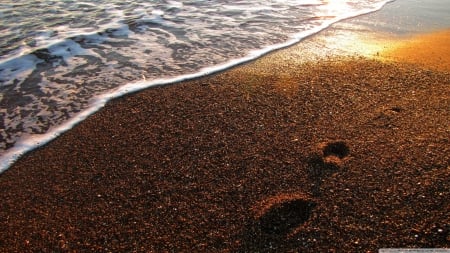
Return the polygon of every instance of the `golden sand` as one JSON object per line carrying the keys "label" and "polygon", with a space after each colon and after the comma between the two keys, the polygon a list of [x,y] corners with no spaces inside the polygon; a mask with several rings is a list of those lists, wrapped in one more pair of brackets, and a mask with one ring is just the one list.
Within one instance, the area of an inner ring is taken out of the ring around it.
{"label": "golden sand", "polygon": [[[404,37],[383,33],[363,32],[359,29],[349,28],[344,26],[339,29],[326,30],[316,36],[311,37],[285,50],[279,50],[256,60],[250,63],[231,70],[231,78],[245,76],[249,77],[242,86],[247,88],[247,93],[251,93],[255,86],[270,77],[279,91],[289,96],[298,89],[297,78],[302,75],[303,64],[312,64],[325,61],[340,61],[347,57],[365,57],[384,62],[396,62],[416,65],[420,68],[442,71],[450,71],[450,30],[441,31]],[[297,72],[291,71],[297,67]]]}
{"label": "golden sand", "polygon": [[440,31],[426,34],[422,34],[407,38],[390,40],[385,43],[384,49],[379,54],[379,56],[389,61],[405,62],[419,65],[423,67],[443,71],[450,71],[450,30]]}
{"label": "golden sand", "polygon": [[[280,50],[252,62],[217,74],[163,87],[157,87],[111,101],[100,111],[47,145],[24,156],[0,177],[0,227],[0,252],[129,252],[377,252],[381,247],[442,248],[449,246],[450,202],[449,138],[450,72],[433,71],[435,67],[449,70],[448,31],[404,39],[359,35],[349,29],[330,29],[285,50]],[[408,63],[423,64],[432,71],[426,71]],[[341,56],[345,55],[370,56],[376,59]]]}
{"label": "golden sand", "polygon": [[450,29],[426,33],[403,36],[380,32],[367,31],[360,27],[354,27],[350,24],[337,24],[335,29],[326,30],[316,36],[307,39],[285,51],[278,52],[268,57],[263,58],[266,63],[275,62],[279,63],[288,60],[289,64],[310,61],[314,62],[339,56],[362,56],[388,62],[397,62],[417,65],[422,68],[443,71],[450,71]]}

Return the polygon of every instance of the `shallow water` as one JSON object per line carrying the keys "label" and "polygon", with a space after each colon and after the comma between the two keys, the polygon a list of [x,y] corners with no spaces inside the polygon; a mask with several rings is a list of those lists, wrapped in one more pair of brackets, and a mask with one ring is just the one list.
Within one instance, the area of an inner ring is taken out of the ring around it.
{"label": "shallow water", "polygon": [[7,0],[0,3],[0,153],[2,157],[1,171],[5,169],[19,156],[25,152],[49,141],[101,107],[112,98],[154,85],[159,85],[211,73],[255,58],[272,50],[290,45],[324,29],[337,21],[378,10],[389,1],[384,0],[336,1],[317,0],[225,1],[117,1],[53,1],[45,0],[20,2]]}
{"label": "shallow water", "polygon": [[370,15],[360,17],[356,19],[352,19],[349,23],[356,25],[361,25],[374,31],[389,33],[395,36],[408,36],[416,34],[436,31],[450,28],[450,0],[429,0],[425,1],[419,0],[398,0],[391,3],[385,8]]}

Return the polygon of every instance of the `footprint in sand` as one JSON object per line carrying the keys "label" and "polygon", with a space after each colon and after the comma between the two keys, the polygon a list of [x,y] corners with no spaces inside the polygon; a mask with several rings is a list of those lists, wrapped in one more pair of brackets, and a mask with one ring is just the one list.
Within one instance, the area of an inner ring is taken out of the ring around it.
{"label": "footprint in sand", "polygon": [[[256,204],[253,208],[254,216],[243,233],[239,238],[242,244],[238,252],[256,252],[280,250],[283,251],[283,246],[285,242],[301,231],[303,227],[307,225],[312,215],[317,204],[316,200],[303,193],[294,193],[290,194],[280,194],[267,198]],[[314,197],[320,196],[320,184],[325,176],[337,170],[348,157],[350,153],[350,149],[345,141],[334,141],[319,144],[314,151],[309,161],[310,170],[309,175],[316,186],[312,190]]]}
{"label": "footprint in sand", "polygon": [[340,166],[344,159],[349,155],[350,151],[349,147],[347,145],[344,141],[335,141],[337,142],[332,142],[326,143],[321,145],[322,149],[322,158],[324,163],[327,164],[333,164],[337,166]]}
{"label": "footprint in sand", "polygon": [[295,229],[303,224],[308,220],[312,213],[313,208],[317,205],[315,202],[308,198],[301,196],[283,197],[277,196],[269,200],[266,204],[259,217],[257,217],[258,224],[263,232],[268,234],[287,235]]}
{"label": "footprint in sand", "polygon": [[308,162],[309,166],[309,175],[312,180],[317,181],[322,181],[323,177],[328,175],[337,171],[348,158],[350,153],[350,149],[347,144],[343,141],[333,141],[331,142],[327,142],[321,143],[315,147],[310,158]]}
{"label": "footprint in sand", "polygon": [[312,215],[313,211],[317,204],[315,200],[304,194],[279,194],[264,200],[254,206],[253,211],[255,215],[245,231],[240,237],[242,243],[239,252],[258,252],[280,250],[288,239],[300,228],[306,224]]}

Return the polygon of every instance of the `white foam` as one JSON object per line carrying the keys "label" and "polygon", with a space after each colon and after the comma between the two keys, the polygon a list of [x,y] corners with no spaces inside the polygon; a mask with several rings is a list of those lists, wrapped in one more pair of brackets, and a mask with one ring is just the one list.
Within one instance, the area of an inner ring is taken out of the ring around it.
{"label": "white foam", "polygon": [[[116,89],[111,92],[98,96],[91,102],[89,107],[61,125],[54,127],[45,134],[28,136],[27,138],[22,138],[16,143],[14,147],[6,151],[0,159],[0,173],[6,170],[24,154],[36,148],[41,147],[72,128],[77,124],[84,120],[89,116],[103,108],[108,101],[122,96],[126,94],[135,92],[152,87],[169,84],[196,78],[224,70],[229,68],[258,58],[272,51],[290,46],[325,29],[334,23],[342,20],[376,11],[380,9],[391,0],[380,3],[370,9],[361,10],[357,12],[345,14],[331,19],[309,30],[297,33],[292,36],[290,40],[280,44],[274,45],[258,50],[251,51],[248,55],[242,58],[232,60],[225,63],[211,67],[204,68],[195,73],[182,75],[174,78],[157,79],[150,81],[141,81],[127,84]],[[61,51],[56,47],[52,53],[65,57],[70,54],[63,50]],[[79,53],[83,53],[82,49],[72,45],[72,47],[68,47]],[[31,64],[35,64],[36,61],[31,61]]]}
{"label": "white foam", "polygon": [[[34,37],[29,38],[35,41],[35,45],[33,46],[24,45],[17,49],[5,55],[0,55],[0,65],[23,56],[28,55],[35,51],[52,47],[65,42],[69,38],[81,36],[93,36],[106,30],[111,29],[119,29],[120,32],[124,32],[122,22],[125,16],[122,10],[113,4],[107,4],[104,9],[108,14],[111,20],[102,24],[99,24],[92,27],[76,28],[70,27],[70,25],[59,25],[56,27],[49,28],[45,27],[46,30],[38,30],[34,36]],[[93,4],[82,2],[83,5],[97,6]],[[104,38],[98,41],[100,43],[106,40],[108,38]]]}
{"label": "white foam", "polygon": [[80,1],[78,2],[81,6],[81,4],[87,6],[96,7],[97,5],[96,4],[84,1]]}
{"label": "white foam", "polygon": [[25,55],[23,56],[0,63],[0,76],[1,86],[5,86],[10,85],[17,81],[21,81],[30,75],[35,68],[38,63],[42,62],[42,60],[38,58],[34,55]]}
{"label": "white foam", "polygon": [[49,51],[53,56],[57,56],[61,57],[66,61],[68,60],[67,59],[76,55],[86,55],[90,54],[87,50],[83,48],[77,43],[71,40],[67,40],[49,47]]}
{"label": "white foam", "polygon": [[181,1],[167,1],[168,6],[171,8],[182,8],[183,6],[183,2]]}

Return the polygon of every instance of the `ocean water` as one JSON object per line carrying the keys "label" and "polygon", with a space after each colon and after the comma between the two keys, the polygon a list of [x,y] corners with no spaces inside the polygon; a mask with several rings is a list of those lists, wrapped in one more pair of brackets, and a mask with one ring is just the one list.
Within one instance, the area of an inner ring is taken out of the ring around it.
{"label": "ocean water", "polygon": [[161,85],[212,73],[258,57],[273,50],[291,45],[344,19],[376,11],[382,8],[390,0],[252,0],[248,1],[232,0],[189,0],[185,1],[165,0],[124,0],[86,0],[82,1],[62,0],[37,0],[33,1],[1,0],[0,8],[0,173],[6,169],[25,152],[44,144],[56,137],[102,107],[107,101],[124,94],[156,85]]}

